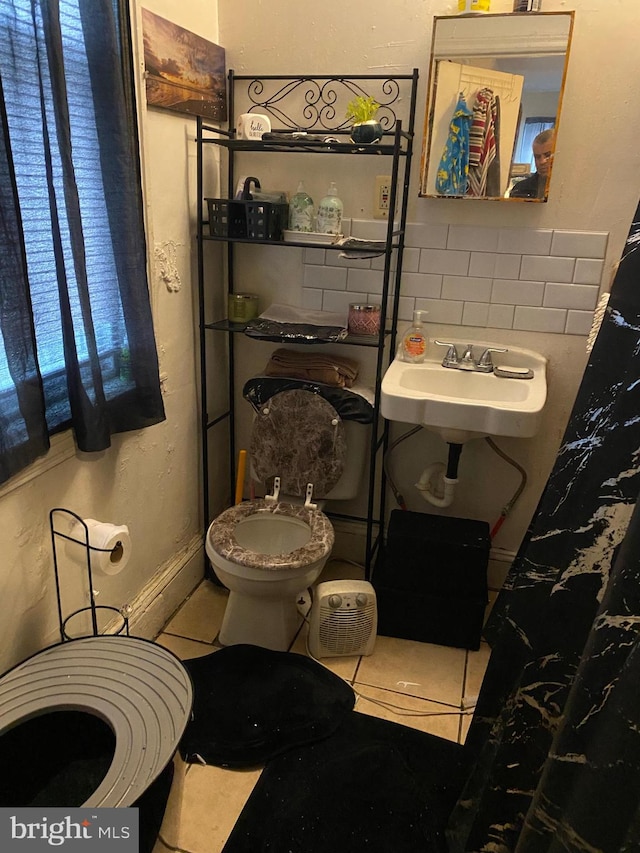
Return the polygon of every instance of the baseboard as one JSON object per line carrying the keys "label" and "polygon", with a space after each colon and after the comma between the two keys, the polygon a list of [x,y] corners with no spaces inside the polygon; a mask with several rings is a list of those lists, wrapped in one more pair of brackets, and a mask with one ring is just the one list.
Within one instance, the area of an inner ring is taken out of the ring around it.
{"label": "baseboard", "polygon": [[513,562],[516,556],[514,552],[499,548],[493,548],[490,550],[488,570],[488,584],[490,590],[499,591],[504,583]]}
{"label": "baseboard", "polygon": [[134,599],[130,603],[129,631],[130,635],[153,640],[186,598],[202,580],[204,575],[203,538],[199,535],[192,539],[188,546],[160,569]]}
{"label": "baseboard", "polygon": [[334,530],[335,538],[334,546],[332,550],[332,558],[352,561],[359,564],[364,564],[366,547],[366,525],[361,522],[354,522],[341,519],[333,519],[332,524]]}

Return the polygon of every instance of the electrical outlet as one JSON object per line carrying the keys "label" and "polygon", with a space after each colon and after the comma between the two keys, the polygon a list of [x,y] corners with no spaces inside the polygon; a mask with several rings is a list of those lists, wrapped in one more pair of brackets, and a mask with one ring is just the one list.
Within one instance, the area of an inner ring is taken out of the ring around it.
{"label": "electrical outlet", "polygon": [[375,187],[373,211],[374,218],[379,219],[386,219],[389,215],[389,210],[391,190],[391,176],[376,176],[375,183]]}

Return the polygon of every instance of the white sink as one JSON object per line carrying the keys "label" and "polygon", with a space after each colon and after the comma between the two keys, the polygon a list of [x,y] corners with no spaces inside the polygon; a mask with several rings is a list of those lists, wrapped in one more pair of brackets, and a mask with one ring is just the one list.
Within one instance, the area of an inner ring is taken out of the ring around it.
{"label": "white sink", "polygon": [[[534,378],[505,378],[494,373],[484,373],[441,366],[445,350],[430,342],[426,361],[417,365],[395,358],[383,377],[381,389],[381,414],[388,420],[419,424],[441,435],[445,441],[459,443],[485,435],[527,437],[535,435],[539,426],[541,413],[546,401],[546,358],[536,352],[510,346],[506,352],[493,354],[494,365],[530,369]],[[498,344],[480,342],[474,345],[474,354],[478,359],[485,348],[500,348]],[[467,341],[454,341],[460,354],[466,348]]]}

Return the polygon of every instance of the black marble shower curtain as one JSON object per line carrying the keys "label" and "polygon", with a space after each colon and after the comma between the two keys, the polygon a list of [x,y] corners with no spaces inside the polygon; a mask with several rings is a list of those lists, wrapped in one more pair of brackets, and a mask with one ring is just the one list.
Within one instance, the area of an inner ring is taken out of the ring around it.
{"label": "black marble shower curtain", "polygon": [[640,210],[639,206],[615,279],[604,320],[589,360],[557,459],[533,521],[484,632],[493,650],[467,742],[476,763],[449,822],[448,839],[451,852],[524,853],[623,853],[640,850],[640,477]]}

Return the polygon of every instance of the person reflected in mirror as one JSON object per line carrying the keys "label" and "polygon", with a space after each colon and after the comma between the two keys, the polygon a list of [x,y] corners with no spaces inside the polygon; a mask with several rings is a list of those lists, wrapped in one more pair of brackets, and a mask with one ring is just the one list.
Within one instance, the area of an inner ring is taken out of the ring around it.
{"label": "person reflected in mirror", "polygon": [[555,128],[550,128],[539,133],[533,140],[532,147],[536,168],[536,172],[513,185],[509,195],[510,198],[523,198],[542,199],[546,197],[548,180],[551,170],[555,146]]}

